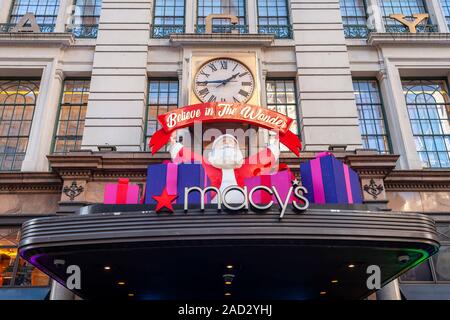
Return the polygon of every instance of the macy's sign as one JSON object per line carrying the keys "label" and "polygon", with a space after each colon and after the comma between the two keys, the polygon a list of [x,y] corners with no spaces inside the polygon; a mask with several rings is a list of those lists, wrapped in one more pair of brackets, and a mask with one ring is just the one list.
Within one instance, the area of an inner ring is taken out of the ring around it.
{"label": "macy's sign", "polygon": [[[206,193],[212,191],[216,193],[217,210],[222,210],[222,207],[230,211],[239,211],[251,209],[262,211],[269,210],[273,205],[275,201],[271,200],[267,203],[261,204],[256,203],[253,198],[255,192],[260,191],[267,192],[269,196],[273,196],[276,198],[279,208],[280,213],[279,218],[283,218],[291,199],[294,198],[292,202],[293,209],[298,212],[304,212],[309,206],[309,201],[305,196],[308,192],[305,187],[298,185],[291,186],[288,191],[284,199],[280,194],[275,186],[269,187],[261,185],[248,190],[247,186],[241,187],[232,185],[226,188],[222,191],[215,187],[211,186],[205,188],[195,187],[186,187],[184,190],[184,211],[187,212],[189,208],[189,194],[193,192],[200,192],[200,207],[202,211],[205,209],[205,197]],[[229,203],[227,200],[227,194],[230,192],[240,192],[243,197],[243,201],[239,203]]]}

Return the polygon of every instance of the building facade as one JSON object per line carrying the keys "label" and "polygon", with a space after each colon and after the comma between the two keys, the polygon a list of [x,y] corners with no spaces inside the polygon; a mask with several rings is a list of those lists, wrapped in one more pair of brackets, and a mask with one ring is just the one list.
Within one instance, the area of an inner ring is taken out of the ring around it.
{"label": "building facade", "polygon": [[244,85],[234,97],[236,101],[249,94],[248,102],[281,112],[297,120],[291,130],[300,136],[303,147],[300,159],[281,147],[280,161],[287,163],[296,174],[300,162],[311,159],[320,151],[331,150],[360,174],[365,204],[381,210],[423,213],[435,219],[441,246],[438,254],[399,278],[401,294],[407,299],[450,299],[450,61],[450,0],[330,0],[318,2],[310,0],[140,0],[131,2],[115,0],[0,0],[0,292],[10,297],[45,296],[50,284],[50,278],[17,256],[20,225],[29,218],[69,214],[85,204],[102,202],[104,184],[125,176],[142,185],[146,178],[146,165],[171,158],[165,148],[152,156],[147,143],[159,126],[156,116],[176,108],[205,100],[221,102],[212,92],[200,93],[194,78],[204,65],[217,59],[240,62],[254,78],[251,95]]}

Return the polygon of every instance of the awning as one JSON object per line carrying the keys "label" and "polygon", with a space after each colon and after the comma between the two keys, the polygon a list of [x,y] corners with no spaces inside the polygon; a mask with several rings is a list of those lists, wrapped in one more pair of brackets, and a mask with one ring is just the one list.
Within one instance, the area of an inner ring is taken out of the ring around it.
{"label": "awning", "polygon": [[289,212],[280,221],[278,211],[227,213],[210,208],[202,212],[194,208],[185,214],[181,209],[172,214],[156,214],[151,206],[97,205],[83,211],[89,214],[32,219],[23,225],[19,250],[21,256],[60,283],[66,283],[68,265],[78,265],[81,271],[81,289],[72,290],[78,295],[86,299],[128,298],[139,299],[236,299],[243,298],[266,299],[362,299],[374,291],[367,288],[367,267],[374,264],[380,267],[382,285],[432,256],[439,248],[434,222],[431,218],[421,214],[321,209],[310,209],[300,214]]}

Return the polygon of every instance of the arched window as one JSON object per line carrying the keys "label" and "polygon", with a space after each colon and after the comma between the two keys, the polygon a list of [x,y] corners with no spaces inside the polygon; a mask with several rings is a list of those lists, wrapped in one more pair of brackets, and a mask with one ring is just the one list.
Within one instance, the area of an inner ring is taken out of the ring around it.
{"label": "arched window", "polygon": [[22,161],[24,159],[28,143],[33,116],[39,91],[39,81],[17,80],[0,80],[0,171],[21,170]]}
{"label": "arched window", "polygon": [[450,167],[450,102],[447,85],[445,80],[411,80],[402,82],[412,130],[415,140],[417,150],[424,167],[440,168],[441,167]]}

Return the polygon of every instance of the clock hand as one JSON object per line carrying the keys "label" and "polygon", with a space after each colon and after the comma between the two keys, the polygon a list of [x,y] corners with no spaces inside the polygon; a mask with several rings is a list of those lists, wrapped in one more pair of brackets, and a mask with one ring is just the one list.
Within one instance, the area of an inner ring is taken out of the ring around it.
{"label": "clock hand", "polygon": [[197,84],[202,83],[208,84],[209,83],[221,83],[225,80],[212,80],[210,81],[198,81],[196,82]]}
{"label": "clock hand", "polygon": [[237,73],[228,78],[224,80],[217,86],[215,87],[221,87],[219,86],[224,85],[231,81],[233,79],[237,77],[240,73]]}

